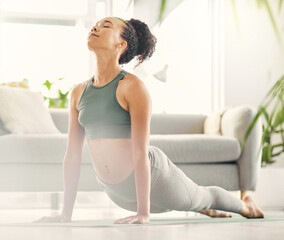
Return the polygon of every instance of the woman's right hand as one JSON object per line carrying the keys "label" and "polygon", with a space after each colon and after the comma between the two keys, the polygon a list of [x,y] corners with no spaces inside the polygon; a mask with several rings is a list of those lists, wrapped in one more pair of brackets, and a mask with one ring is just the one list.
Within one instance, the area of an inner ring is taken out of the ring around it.
{"label": "woman's right hand", "polygon": [[43,223],[58,222],[69,222],[71,221],[71,217],[65,216],[67,215],[60,214],[59,215],[51,217],[49,217],[45,216],[35,221],[32,222],[35,223]]}

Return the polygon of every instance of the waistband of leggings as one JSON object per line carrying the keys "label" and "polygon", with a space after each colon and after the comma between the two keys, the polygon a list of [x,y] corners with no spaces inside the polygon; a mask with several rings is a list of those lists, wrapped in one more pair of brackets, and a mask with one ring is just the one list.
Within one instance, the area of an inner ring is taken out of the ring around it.
{"label": "waistband of leggings", "polygon": [[107,188],[120,188],[124,186],[126,184],[133,178],[135,178],[135,171],[133,170],[129,176],[121,182],[119,183],[113,184],[107,183],[102,180],[97,176],[96,177],[100,184]]}

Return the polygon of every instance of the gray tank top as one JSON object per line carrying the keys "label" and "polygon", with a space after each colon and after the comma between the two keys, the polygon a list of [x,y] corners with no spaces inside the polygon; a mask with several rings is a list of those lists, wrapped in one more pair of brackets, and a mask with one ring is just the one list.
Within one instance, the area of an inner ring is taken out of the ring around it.
{"label": "gray tank top", "polygon": [[83,92],[78,104],[78,109],[79,113],[78,120],[80,124],[84,127],[87,140],[98,138],[131,138],[131,121],[129,112],[123,108],[118,102],[116,96],[116,90],[118,83],[121,78],[129,72],[122,69],[120,73],[110,82],[103,86],[97,87],[92,84],[94,76],[88,81]]}

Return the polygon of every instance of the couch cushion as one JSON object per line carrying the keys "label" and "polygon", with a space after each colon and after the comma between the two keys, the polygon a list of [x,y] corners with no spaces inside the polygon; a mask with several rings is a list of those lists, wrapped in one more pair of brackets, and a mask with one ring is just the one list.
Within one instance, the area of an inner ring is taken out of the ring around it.
{"label": "couch cushion", "polygon": [[[210,136],[202,134],[169,134],[167,135],[150,135],[150,144],[159,147],[169,158],[173,163],[209,163],[235,161],[240,155],[240,148],[238,140],[232,137],[216,136]],[[62,164],[66,150],[68,134],[60,134],[56,135],[52,134],[27,134],[25,135],[9,134],[0,137],[0,144],[1,148],[0,163],[48,163],[53,164],[55,163]],[[91,158],[88,144],[85,143],[83,155],[83,163],[91,164]]]}
{"label": "couch cushion", "polygon": [[12,133],[21,134],[35,133],[40,134],[60,134],[59,130],[55,126],[48,109],[44,104],[44,100],[42,94],[39,92],[35,92],[28,89],[15,88],[9,87],[0,87],[0,117],[4,125],[4,127]]}
{"label": "couch cushion", "polygon": [[235,161],[239,158],[241,153],[240,149],[240,145],[239,141],[235,138],[216,135],[194,134],[157,134],[153,135],[150,135],[150,144],[159,147],[165,153],[172,162],[177,163],[198,163],[205,162],[203,163],[228,162]]}
{"label": "couch cushion", "polygon": [[[68,133],[64,134],[27,134],[23,135],[11,134],[0,136],[0,151],[1,149],[0,158],[0,163],[26,163],[49,164],[62,164],[63,162],[67,146]],[[82,163],[91,164],[91,160],[89,148],[86,143],[83,154],[83,159]]]}

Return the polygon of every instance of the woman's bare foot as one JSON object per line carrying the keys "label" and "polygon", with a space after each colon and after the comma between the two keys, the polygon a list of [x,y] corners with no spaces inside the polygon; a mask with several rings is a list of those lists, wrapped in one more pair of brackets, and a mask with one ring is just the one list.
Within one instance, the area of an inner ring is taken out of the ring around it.
{"label": "woman's bare foot", "polygon": [[243,208],[241,213],[240,214],[245,217],[248,218],[264,218],[264,214],[261,210],[256,204],[254,200],[253,200],[251,196],[247,195],[243,198]]}
{"label": "woman's bare foot", "polygon": [[200,211],[199,212],[199,213],[210,216],[211,217],[232,217],[231,213],[223,211],[211,209],[205,209]]}

